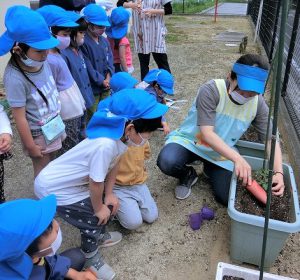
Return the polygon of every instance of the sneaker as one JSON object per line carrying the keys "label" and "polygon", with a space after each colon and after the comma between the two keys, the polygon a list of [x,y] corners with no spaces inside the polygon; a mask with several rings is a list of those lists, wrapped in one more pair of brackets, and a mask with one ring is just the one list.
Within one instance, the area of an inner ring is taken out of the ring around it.
{"label": "sneaker", "polygon": [[113,246],[119,243],[122,239],[122,235],[120,232],[116,231],[112,232],[106,232],[103,234],[101,234],[99,239],[98,240],[99,247],[102,248]]}
{"label": "sneaker", "polygon": [[89,258],[87,258],[85,264],[85,268],[89,268],[90,270],[96,274],[97,279],[104,280],[113,280],[116,274],[110,266],[104,262],[103,258],[98,251],[93,257]]}
{"label": "sneaker", "polygon": [[190,168],[189,174],[182,181],[180,185],[176,187],[175,192],[175,196],[176,198],[181,200],[185,199],[190,196],[191,192],[191,187],[197,182],[198,178],[198,176],[194,168]]}

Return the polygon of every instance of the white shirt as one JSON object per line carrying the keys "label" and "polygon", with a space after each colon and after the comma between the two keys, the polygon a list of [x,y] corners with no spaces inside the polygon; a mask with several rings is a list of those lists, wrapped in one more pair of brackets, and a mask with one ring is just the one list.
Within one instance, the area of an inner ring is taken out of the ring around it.
{"label": "white shirt", "polygon": [[4,108],[0,103],[0,134],[7,133],[11,135],[12,135],[12,128],[11,130],[10,122],[5,111],[4,112]]}
{"label": "white shirt", "polygon": [[119,140],[115,140],[108,138],[98,138],[94,139],[86,139],[64,154],[47,165],[39,174],[35,180],[34,186],[35,194],[40,198],[44,197],[50,194],[56,195],[57,201],[57,205],[69,205],[85,199],[90,195],[88,186],[89,178],[96,182],[104,182],[106,175],[114,166],[118,161],[119,157],[126,151],[127,146]]}

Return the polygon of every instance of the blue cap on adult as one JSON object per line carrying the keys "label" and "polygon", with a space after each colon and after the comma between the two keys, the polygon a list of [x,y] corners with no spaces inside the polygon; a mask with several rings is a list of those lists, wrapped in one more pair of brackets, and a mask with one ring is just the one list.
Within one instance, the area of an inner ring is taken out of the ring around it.
{"label": "blue cap on adult", "polygon": [[173,95],[174,93],[174,88],[173,90],[174,84],[174,79],[172,74],[171,74],[167,71],[163,69],[151,69],[144,78],[143,80],[148,83],[152,83],[152,82],[156,81],[157,83],[164,92],[170,95]]}
{"label": "blue cap on adult", "polygon": [[82,11],[82,13],[87,22],[91,23],[98,26],[106,26],[106,27],[110,26],[110,24],[108,20],[108,17],[104,9],[98,5],[94,4],[88,4]]}
{"label": "blue cap on adult", "polygon": [[130,14],[126,9],[122,7],[118,7],[118,8],[113,9],[111,15],[109,19],[111,25],[106,31],[107,36],[114,39],[119,39],[123,38],[127,34],[128,28],[128,21],[129,23]]}
{"label": "blue cap on adult", "polygon": [[251,66],[243,64],[237,63],[236,62],[233,66],[232,71],[236,73],[237,77],[237,82],[238,86],[241,90],[248,91],[252,91],[257,93],[258,94],[263,94],[265,90],[265,86],[267,79],[269,71],[255,66]]}
{"label": "blue cap on adult", "polygon": [[47,5],[35,10],[38,12],[43,16],[46,22],[49,27],[55,26],[64,27],[75,27],[79,25],[74,21],[72,19],[70,15],[67,11],[60,7],[55,5]]}
{"label": "blue cap on adult", "polygon": [[127,89],[134,88],[135,85],[138,84],[138,80],[130,75],[129,73],[125,72],[118,72],[114,74],[113,74],[110,81],[110,87],[113,92],[114,93],[119,91],[123,89]]}
{"label": "blue cap on adult", "polygon": [[1,279],[29,279],[33,264],[31,259],[25,251],[32,242],[43,233],[50,224],[54,217],[56,210],[56,198],[53,194],[40,200],[26,199],[21,199],[7,202],[0,205],[0,242],[1,246],[0,255],[0,263]]}
{"label": "blue cap on adult", "polygon": [[50,49],[55,47],[60,43],[57,39],[52,36],[46,23],[43,17],[38,13],[24,6],[16,6],[10,7],[7,11],[5,18],[5,25],[7,30],[4,33],[0,38],[0,56],[5,54],[10,51],[16,42],[26,44],[31,47],[39,50],[43,50]]}
{"label": "blue cap on adult", "polygon": [[140,89],[123,89],[104,100],[105,102],[105,106],[99,106],[97,112],[95,112],[88,125],[87,130],[87,136],[92,139],[94,138],[105,137],[115,139],[120,139],[124,132],[126,121],[140,119],[152,119],[157,118],[165,114],[169,108],[165,105],[157,102],[156,98],[152,95],[145,91]]}

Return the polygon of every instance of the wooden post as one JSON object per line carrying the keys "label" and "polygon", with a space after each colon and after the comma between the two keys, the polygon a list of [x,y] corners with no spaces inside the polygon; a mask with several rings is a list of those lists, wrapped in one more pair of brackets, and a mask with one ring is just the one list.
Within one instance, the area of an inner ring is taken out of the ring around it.
{"label": "wooden post", "polygon": [[214,18],[214,22],[216,22],[217,14],[218,0],[215,0],[215,9]]}

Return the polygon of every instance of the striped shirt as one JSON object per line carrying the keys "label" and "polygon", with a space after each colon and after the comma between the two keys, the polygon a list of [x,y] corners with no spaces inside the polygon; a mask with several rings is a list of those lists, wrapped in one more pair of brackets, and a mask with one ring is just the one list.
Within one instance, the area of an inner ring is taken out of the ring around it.
{"label": "striped shirt", "polygon": [[[133,30],[135,50],[138,53],[148,54],[152,52],[159,53],[166,53],[166,47],[165,38],[167,31],[166,27],[164,22],[163,15],[157,15],[150,17],[144,15],[143,13],[139,13],[136,9],[132,11],[133,19]],[[154,9],[163,9],[165,4],[169,3],[172,0],[142,0],[141,3],[141,10]],[[140,1],[140,0],[136,0],[132,2]]]}

